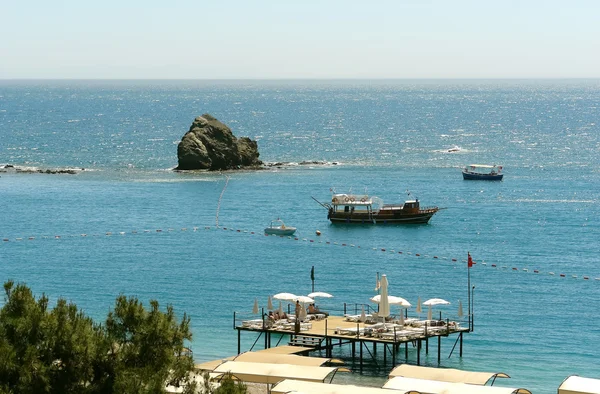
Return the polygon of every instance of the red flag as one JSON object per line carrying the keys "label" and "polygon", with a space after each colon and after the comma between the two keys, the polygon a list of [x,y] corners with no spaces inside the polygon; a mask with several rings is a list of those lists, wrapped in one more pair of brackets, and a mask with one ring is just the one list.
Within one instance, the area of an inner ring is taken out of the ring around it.
{"label": "red flag", "polygon": [[468,268],[471,268],[472,267],[474,263],[471,257],[470,253],[468,253]]}

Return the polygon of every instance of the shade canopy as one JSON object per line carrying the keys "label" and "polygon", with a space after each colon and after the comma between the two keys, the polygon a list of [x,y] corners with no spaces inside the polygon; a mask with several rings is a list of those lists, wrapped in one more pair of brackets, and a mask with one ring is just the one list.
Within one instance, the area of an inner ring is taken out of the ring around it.
{"label": "shade canopy", "polygon": [[314,292],[307,295],[307,296],[311,298],[319,297],[326,298],[331,298],[334,296],[330,294],[325,292]]}
{"label": "shade canopy", "polygon": [[501,378],[510,378],[507,374],[500,372],[480,372],[466,371],[448,368],[438,368],[417,366],[406,364],[402,364],[392,370],[389,375],[389,379],[398,376],[412,378],[459,383],[465,383],[475,385],[485,385],[490,379]]}
{"label": "shade canopy", "polygon": [[298,296],[294,295],[296,294],[288,293],[278,293],[273,296],[274,299],[285,301],[295,301],[295,300]]}
{"label": "shade canopy", "polygon": [[446,382],[412,378],[408,378],[397,376],[387,381],[382,388],[396,390],[406,393],[415,392],[423,394],[501,394],[532,394],[529,390],[521,388],[514,388],[494,386],[485,386],[462,383]]}
{"label": "shade canopy", "polygon": [[233,358],[233,361],[240,362],[266,363],[279,364],[286,364],[304,366],[314,366],[316,367],[321,366],[331,361],[331,358],[309,357],[290,354],[282,354],[263,352],[245,352]]}
{"label": "shade canopy", "polygon": [[333,367],[328,367],[308,366],[285,364],[244,362],[232,361],[225,361],[213,370],[213,373],[225,374],[230,373],[237,379],[246,382],[269,384],[274,384],[286,379],[292,379],[316,382],[323,382],[327,377],[339,368]]}
{"label": "shade canopy", "polygon": [[[389,296],[388,294],[388,303],[391,305],[399,305],[403,307],[407,308],[411,307],[411,304],[405,299],[400,297],[394,296]],[[376,295],[370,299],[371,301],[376,303],[380,303],[381,299],[381,295]]]}
{"label": "shade canopy", "polygon": [[340,384],[329,384],[292,380],[284,380],[271,389],[271,394],[303,393],[320,394],[394,394],[394,392],[380,388]]}
{"label": "shade canopy", "polygon": [[437,298],[432,298],[434,299],[425,300],[427,301],[423,302],[423,305],[427,306],[444,305],[448,305],[451,303],[443,299]]}
{"label": "shade canopy", "polygon": [[600,380],[598,379],[587,378],[573,375],[564,380],[562,384],[558,387],[558,394],[600,394]]}

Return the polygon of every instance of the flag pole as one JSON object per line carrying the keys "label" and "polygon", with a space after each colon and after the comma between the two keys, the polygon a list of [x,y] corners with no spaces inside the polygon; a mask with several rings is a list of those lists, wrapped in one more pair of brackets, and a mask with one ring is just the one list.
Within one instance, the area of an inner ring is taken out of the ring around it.
{"label": "flag pole", "polygon": [[472,259],[469,251],[468,253],[468,261],[467,265],[468,277],[468,316],[469,330],[470,332],[472,328],[471,323],[472,316],[471,315],[471,294],[470,273],[470,269],[472,265]]}

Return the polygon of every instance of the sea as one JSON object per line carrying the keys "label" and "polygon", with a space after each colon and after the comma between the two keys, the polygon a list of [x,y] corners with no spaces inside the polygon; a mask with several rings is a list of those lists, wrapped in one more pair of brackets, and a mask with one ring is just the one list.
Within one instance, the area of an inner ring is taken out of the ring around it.
{"label": "sea", "polygon": [[[468,324],[459,314],[459,302],[467,316],[471,297],[475,331],[465,334],[461,358],[454,337],[443,338],[438,362],[437,341],[430,341],[428,354],[421,350],[421,364],[434,367],[507,373],[511,379],[498,379],[494,385],[526,388],[535,393],[553,393],[570,374],[600,379],[600,92],[600,80],[49,80],[0,80],[0,166],[10,165],[33,172],[4,168],[0,175],[0,279],[26,283],[36,295],[70,300],[98,322],[103,322],[119,294],[173,306],[178,316],[190,315],[194,340],[189,344],[198,363],[237,354],[238,336],[234,324],[261,317],[252,313],[255,300],[261,312],[267,310],[269,296],[282,292],[305,295],[314,290],[332,293],[333,298],[316,298],[317,306],[335,315],[371,307],[378,276],[387,275],[390,295],[403,297],[412,304],[407,316],[426,318],[427,309],[417,312],[418,301],[441,297],[451,304],[433,307],[433,315]],[[177,146],[195,118],[207,112],[229,126],[235,135],[255,139],[264,163],[284,163],[256,171],[176,172]],[[427,225],[331,225],[323,205],[331,201],[332,193],[367,193],[392,204],[418,198],[422,205],[443,207]],[[392,364],[383,364],[383,350],[366,352],[363,370],[347,348],[334,350],[334,356],[345,359],[353,373],[337,374],[334,381],[381,386]],[[504,181],[464,181],[460,169],[469,164],[502,164]],[[264,236],[263,229],[277,218],[298,229],[294,237]],[[264,349],[264,340],[251,332],[241,332],[241,351]],[[416,364],[416,348],[410,346],[408,360],[401,348],[397,362]],[[76,174],[37,174],[37,169],[77,169]],[[468,252],[476,264],[469,270],[466,263]]]}

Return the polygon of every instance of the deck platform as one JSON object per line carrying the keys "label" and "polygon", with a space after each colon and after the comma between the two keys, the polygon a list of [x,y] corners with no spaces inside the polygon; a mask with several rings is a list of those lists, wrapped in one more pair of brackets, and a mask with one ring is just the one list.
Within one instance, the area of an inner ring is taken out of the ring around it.
{"label": "deck platform", "polygon": [[[392,322],[370,324],[353,320],[347,316],[329,316],[325,318],[306,321],[300,324],[300,331],[296,333],[294,323],[286,321],[271,322],[267,319],[242,320],[237,321],[234,313],[234,327],[238,333],[238,353],[241,353],[241,332],[253,332],[259,334],[252,348],[256,346],[260,338],[264,338],[264,349],[273,348],[272,337],[275,333],[279,341],[274,345],[277,349],[284,339],[289,336],[289,341],[283,343],[289,347],[303,347],[297,354],[307,354],[313,350],[324,350],[327,357],[332,357],[332,348],[346,345],[352,347],[352,355],[355,356],[357,344],[361,365],[363,357],[363,348],[373,357],[379,345],[384,349],[383,357],[385,365],[390,354],[392,365],[396,365],[397,353],[404,344],[405,356],[408,360],[408,349],[410,345],[416,348],[416,364],[420,366],[420,358],[421,350],[424,346],[427,355],[429,350],[429,341],[437,339],[438,363],[441,363],[441,340],[448,337],[455,336],[454,348],[459,343],[459,356],[462,357],[463,334],[470,332],[469,328],[461,326],[458,322],[430,320],[406,319],[405,324],[400,324]],[[367,345],[372,346],[372,353]]]}

